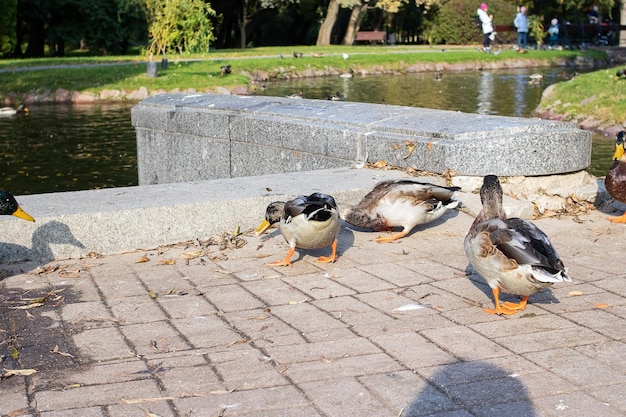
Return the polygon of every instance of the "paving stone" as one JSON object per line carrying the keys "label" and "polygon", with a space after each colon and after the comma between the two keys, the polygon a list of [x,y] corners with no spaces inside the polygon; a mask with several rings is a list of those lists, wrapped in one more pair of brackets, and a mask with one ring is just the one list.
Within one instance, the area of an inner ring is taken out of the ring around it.
{"label": "paving stone", "polygon": [[397,415],[401,410],[394,410],[387,407],[378,400],[368,389],[353,378],[341,378],[331,380],[317,381],[301,384],[305,393],[326,416],[374,416]]}
{"label": "paving stone", "polygon": [[133,345],[135,354],[146,355],[155,351],[164,352],[183,350],[191,349],[191,347],[168,322],[161,321],[151,322],[149,326],[145,323],[130,325],[120,326],[119,330]]}
{"label": "paving stone", "polygon": [[386,354],[377,353],[367,355],[332,358],[321,357],[314,361],[308,362],[301,362],[290,364],[284,373],[291,380],[299,384],[306,382],[347,377],[350,376],[358,376],[403,370],[403,367]]}
{"label": "paving stone", "polygon": [[227,325],[221,318],[210,316],[195,316],[190,318],[176,319],[169,321],[186,339],[190,341],[195,348],[226,347],[241,340],[241,336]]}
{"label": "paving stone", "polygon": [[582,354],[570,348],[550,350],[528,353],[523,356],[551,371],[561,377],[579,386],[586,385],[584,386],[610,385],[618,383],[622,384],[626,383],[626,375],[616,370]]}
{"label": "paving stone", "polygon": [[402,334],[397,334],[380,336],[372,338],[373,342],[378,345],[388,354],[410,369],[415,369],[443,364],[453,363],[458,360],[449,353],[441,349],[436,345],[417,333],[406,333]]}
{"label": "paving stone", "polygon": [[353,356],[361,356],[370,354],[381,353],[380,349],[366,339],[353,337],[355,338],[333,341],[310,343],[301,343],[301,344],[267,348],[267,352],[275,362],[282,364],[288,364],[296,362],[306,362],[319,360],[331,362],[339,358],[343,358]]}
{"label": "paving stone", "polygon": [[[216,416],[221,414],[225,416],[252,415],[284,416],[297,415],[297,410],[309,408],[309,403],[296,388],[288,385],[244,391],[237,391],[201,397],[182,398],[173,400],[180,415]],[[291,414],[292,410],[296,410],[296,414]]]}
{"label": "paving stone", "polygon": [[[481,360],[501,356],[507,356],[510,352],[490,340],[468,328],[463,326],[455,326],[441,329],[428,329],[420,332],[420,334],[441,347],[445,347],[456,357],[466,360]],[[475,346],[480,346],[480,349],[475,349]]]}
{"label": "paving stone", "polygon": [[458,410],[460,407],[456,404],[443,392],[410,371],[398,371],[361,377],[357,379],[371,391],[375,393],[382,401],[392,409],[396,409],[403,410],[400,416],[416,416],[433,415],[440,412],[450,410]]}
{"label": "paving stone", "polygon": [[41,413],[41,417],[104,417],[105,415],[100,407],[90,407],[88,408],[83,408],[72,410],[54,411]]}
{"label": "paving stone", "polygon": [[29,404],[27,396],[26,388],[23,377],[14,377],[0,382],[0,386],[2,390],[2,401],[0,401],[0,415],[12,415],[14,414],[18,416],[29,414],[28,408]]}
{"label": "paving stone", "polygon": [[260,346],[273,346],[290,345],[304,342],[304,339],[297,330],[292,327],[279,318],[273,315],[271,309],[267,309],[249,310],[231,313],[226,313],[224,316],[232,325],[239,332],[247,338],[254,341],[255,345]]}
{"label": "paving stone", "polygon": [[296,278],[284,278],[285,282],[295,287],[312,299],[316,299],[317,300],[355,294],[355,291],[341,284],[341,282],[338,276],[327,272],[317,271],[316,273],[303,275]]}
{"label": "paving stone", "polygon": [[107,384],[77,387],[62,391],[42,391],[35,393],[34,401],[39,412],[55,410],[59,410],[83,408],[98,406],[119,404],[122,401],[130,401],[138,399],[155,398],[160,398],[161,394],[156,384],[152,381],[146,380],[140,381],[131,381],[120,383]]}
{"label": "paving stone", "polygon": [[109,305],[112,312],[118,320],[120,324],[126,325],[161,321],[166,319],[165,315],[161,310],[156,302],[151,298],[148,292],[141,296],[121,298],[110,300]]}
{"label": "paving stone", "polygon": [[160,306],[166,313],[169,318],[179,319],[182,318],[189,318],[199,316],[208,316],[217,314],[217,310],[205,299],[201,296],[197,294],[195,288],[189,292],[183,295],[170,297],[166,296],[157,297],[157,301]]}
{"label": "paving stone", "polygon": [[73,339],[76,346],[79,350],[80,354],[94,361],[109,360],[127,358],[133,357],[134,355],[130,348],[126,343],[116,328],[96,328],[94,329],[89,329],[73,335]]}
{"label": "paving stone", "polygon": [[576,392],[572,393],[562,394],[539,398],[534,400],[534,404],[541,411],[538,414],[550,417],[595,417],[599,416],[606,417],[623,417],[624,414],[609,404],[596,400],[583,392]]}
{"label": "paving stone", "polygon": [[240,311],[243,310],[261,308],[266,306],[260,300],[254,297],[251,293],[247,291],[239,285],[224,285],[219,287],[219,291],[207,291],[205,295],[209,301],[219,309],[224,312]]}
{"label": "paving stone", "polygon": [[495,342],[518,354],[529,352],[540,352],[549,349],[568,347],[573,347],[604,342],[610,339],[598,333],[582,327],[573,327],[560,330],[559,329],[542,331],[518,336],[510,336],[494,339]]}
{"label": "paving stone", "polygon": [[269,279],[259,280],[242,284],[246,289],[270,306],[290,304],[289,303],[307,298],[306,294],[298,290],[291,285],[279,279],[273,278],[275,279]]}

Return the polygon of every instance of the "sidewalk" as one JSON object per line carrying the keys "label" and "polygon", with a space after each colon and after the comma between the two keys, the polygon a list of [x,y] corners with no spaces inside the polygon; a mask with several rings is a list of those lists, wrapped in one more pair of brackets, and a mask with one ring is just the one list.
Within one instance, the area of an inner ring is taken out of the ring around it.
{"label": "sidewalk", "polygon": [[626,416],[626,272],[623,244],[626,240],[626,227],[605,221],[606,214],[596,211],[582,216],[544,219],[536,222],[551,237],[574,280],[531,297],[527,310],[513,317],[487,315],[480,306],[493,306],[492,293],[480,277],[466,274],[467,264],[462,241],[473,219],[465,213],[453,212],[434,224],[421,227],[397,243],[379,244],[371,240],[378,235],[341,228],[338,262],[327,265],[314,262],[325,250],[297,253],[292,267],[270,268],[263,264],[283,257],[288,247],[277,231],[265,237],[244,236],[245,241],[222,240],[234,248],[205,247],[199,242],[109,256],[50,263],[45,270],[25,263],[0,265],[0,351],[3,369],[36,369],[32,376],[10,376],[0,381],[2,416],[78,417],[157,416],[338,416],[373,417],[424,416],[453,417],[498,415],[525,416]]}

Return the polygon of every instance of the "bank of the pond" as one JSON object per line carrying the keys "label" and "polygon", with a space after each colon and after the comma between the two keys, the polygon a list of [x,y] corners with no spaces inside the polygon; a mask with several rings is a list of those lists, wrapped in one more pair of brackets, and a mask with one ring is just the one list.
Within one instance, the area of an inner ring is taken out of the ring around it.
{"label": "bank of the pond", "polygon": [[[346,55],[335,53],[323,54],[310,50],[299,59],[287,54],[233,57],[216,55],[212,57],[195,60],[172,59],[165,68],[158,67],[158,77],[147,77],[146,63],[136,62],[116,65],[84,64],[74,66],[42,65],[35,67],[14,67],[0,71],[0,97],[6,105],[45,103],[90,103],[123,101],[136,102],[153,95],[171,92],[208,93],[246,95],[253,94],[267,82],[306,77],[318,77],[339,76],[347,73],[355,75],[416,73],[434,71],[471,71],[558,66],[580,68],[606,67],[613,59],[611,52],[606,50],[574,51],[533,51],[522,55],[510,50],[503,50],[498,54],[485,54],[471,48],[457,49],[431,49],[397,50],[393,48],[381,47],[364,49],[349,49]],[[231,74],[224,74],[220,67],[233,64]]]}

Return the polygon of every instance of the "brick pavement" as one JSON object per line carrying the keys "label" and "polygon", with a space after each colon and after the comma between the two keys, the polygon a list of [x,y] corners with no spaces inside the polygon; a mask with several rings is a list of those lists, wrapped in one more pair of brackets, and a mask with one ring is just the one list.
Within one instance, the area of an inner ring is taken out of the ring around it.
{"label": "brick pavement", "polygon": [[[485,416],[500,413],[517,416],[626,416],[626,349],[623,339],[626,332],[626,271],[623,253],[626,228],[603,220],[605,215],[597,211],[583,216],[536,221],[551,237],[574,280],[531,297],[527,310],[513,317],[488,316],[480,307],[492,305],[491,292],[479,277],[469,274],[462,243],[473,218],[463,213],[451,213],[433,225],[423,226],[401,241],[382,245],[371,241],[377,235],[341,228],[338,262],[330,265],[314,263],[317,256],[329,250],[300,252],[289,268],[268,268],[263,263],[284,257],[287,246],[277,231],[263,238],[247,236],[244,248],[220,250],[216,245],[208,247],[204,256],[195,257],[198,246],[190,243],[111,256],[55,262],[42,269],[27,263],[0,265],[4,278],[0,283],[0,349],[4,369],[37,369],[32,376],[11,376],[1,380],[1,416],[80,417],[155,416],[357,416],[364,417],[431,416],[446,417]],[[403,306],[423,307],[404,311]]]}

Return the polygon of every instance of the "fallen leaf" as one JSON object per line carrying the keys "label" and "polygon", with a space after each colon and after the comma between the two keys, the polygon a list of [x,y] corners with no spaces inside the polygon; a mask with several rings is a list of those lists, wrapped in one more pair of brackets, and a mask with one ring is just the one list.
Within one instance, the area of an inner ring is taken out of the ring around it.
{"label": "fallen leaf", "polygon": [[202,256],[206,253],[202,250],[198,249],[198,250],[187,252],[182,253],[180,256],[185,259],[187,260],[191,260]]}
{"label": "fallen leaf", "polygon": [[609,305],[605,303],[597,303],[593,306],[596,308],[601,309],[605,309],[609,307]]}
{"label": "fallen leaf", "polygon": [[164,265],[174,265],[176,261],[173,259],[164,259],[159,261],[159,264]]}
{"label": "fallen leaf", "polygon": [[134,404],[148,402],[166,401],[176,399],[173,397],[155,397],[151,398],[144,398],[128,399],[122,398],[120,399],[120,403],[125,404]]}
{"label": "fallen leaf", "polygon": [[29,414],[29,412],[28,408],[24,408],[20,409],[14,410],[3,416],[9,417],[13,417],[27,415]]}
{"label": "fallen leaf", "polygon": [[11,357],[15,360],[17,360],[19,357],[19,352],[15,347],[10,345],[8,347],[11,353]]}
{"label": "fallen leaf", "polygon": [[405,146],[406,144],[407,148],[408,151],[406,155],[402,157],[402,159],[406,159],[411,156],[415,148],[415,143],[407,140],[406,142],[405,140]]}
{"label": "fallen leaf", "polygon": [[580,291],[571,291],[567,294],[570,296],[580,296],[584,295],[584,292]]}
{"label": "fallen leaf", "polygon": [[144,263],[149,261],[149,259],[147,255],[145,255],[143,256],[135,262],[138,263]]}
{"label": "fallen leaf", "polygon": [[55,345],[54,349],[50,352],[54,354],[58,354],[61,356],[74,358],[75,356],[69,353],[59,351],[58,345]]}
{"label": "fallen leaf", "polygon": [[248,319],[253,320],[265,320],[271,317],[268,315],[260,315],[258,316],[253,316]]}
{"label": "fallen leaf", "polygon": [[221,390],[214,390],[209,392],[209,394],[214,395],[218,395],[231,393],[235,391],[234,389],[223,389]]}
{"label": "fallen leaf", "polygon": [[427,147],[428,147],[428,151],[432,151],[433,143],[434,142],[428,142]]}
{"label": "fallen leaf", "polygon": [[288,304],[291,305],[300,304],[305,303],[309,301],[309,298],[307,298],[301,301],[289,301]]}
{"label": "fallen leaf", "polygon": [[27,309],[39,307],[45,304],[43,303],[31,303],[33,304],[29,304],[21,306],[11,307],[13,309]]}
{"label": "fallen leaf", "polygon": [[157,298],[157,294],[153,291],[149,289],[148,291],[151,299],[155,299]]}
{"label": "fallen leaf", "polygon": [[161,417],[160,415],[150,412],[146,410],[142,409],[143,412],[146,417]]}
{"label": "fallen leaf", "polygon": [[336,360],[333,359],[327,358],[325,356],[321,355],[320,356],[320,361],[327,363],[332,363]]}
{"label": "fallen leaf", "polygon": [[4,369],[4,374],[1,376],[6,377],[15,375],[18,376],[28,376],[32,375],[38,372],[34,369],[24,369],[8,370]]}

